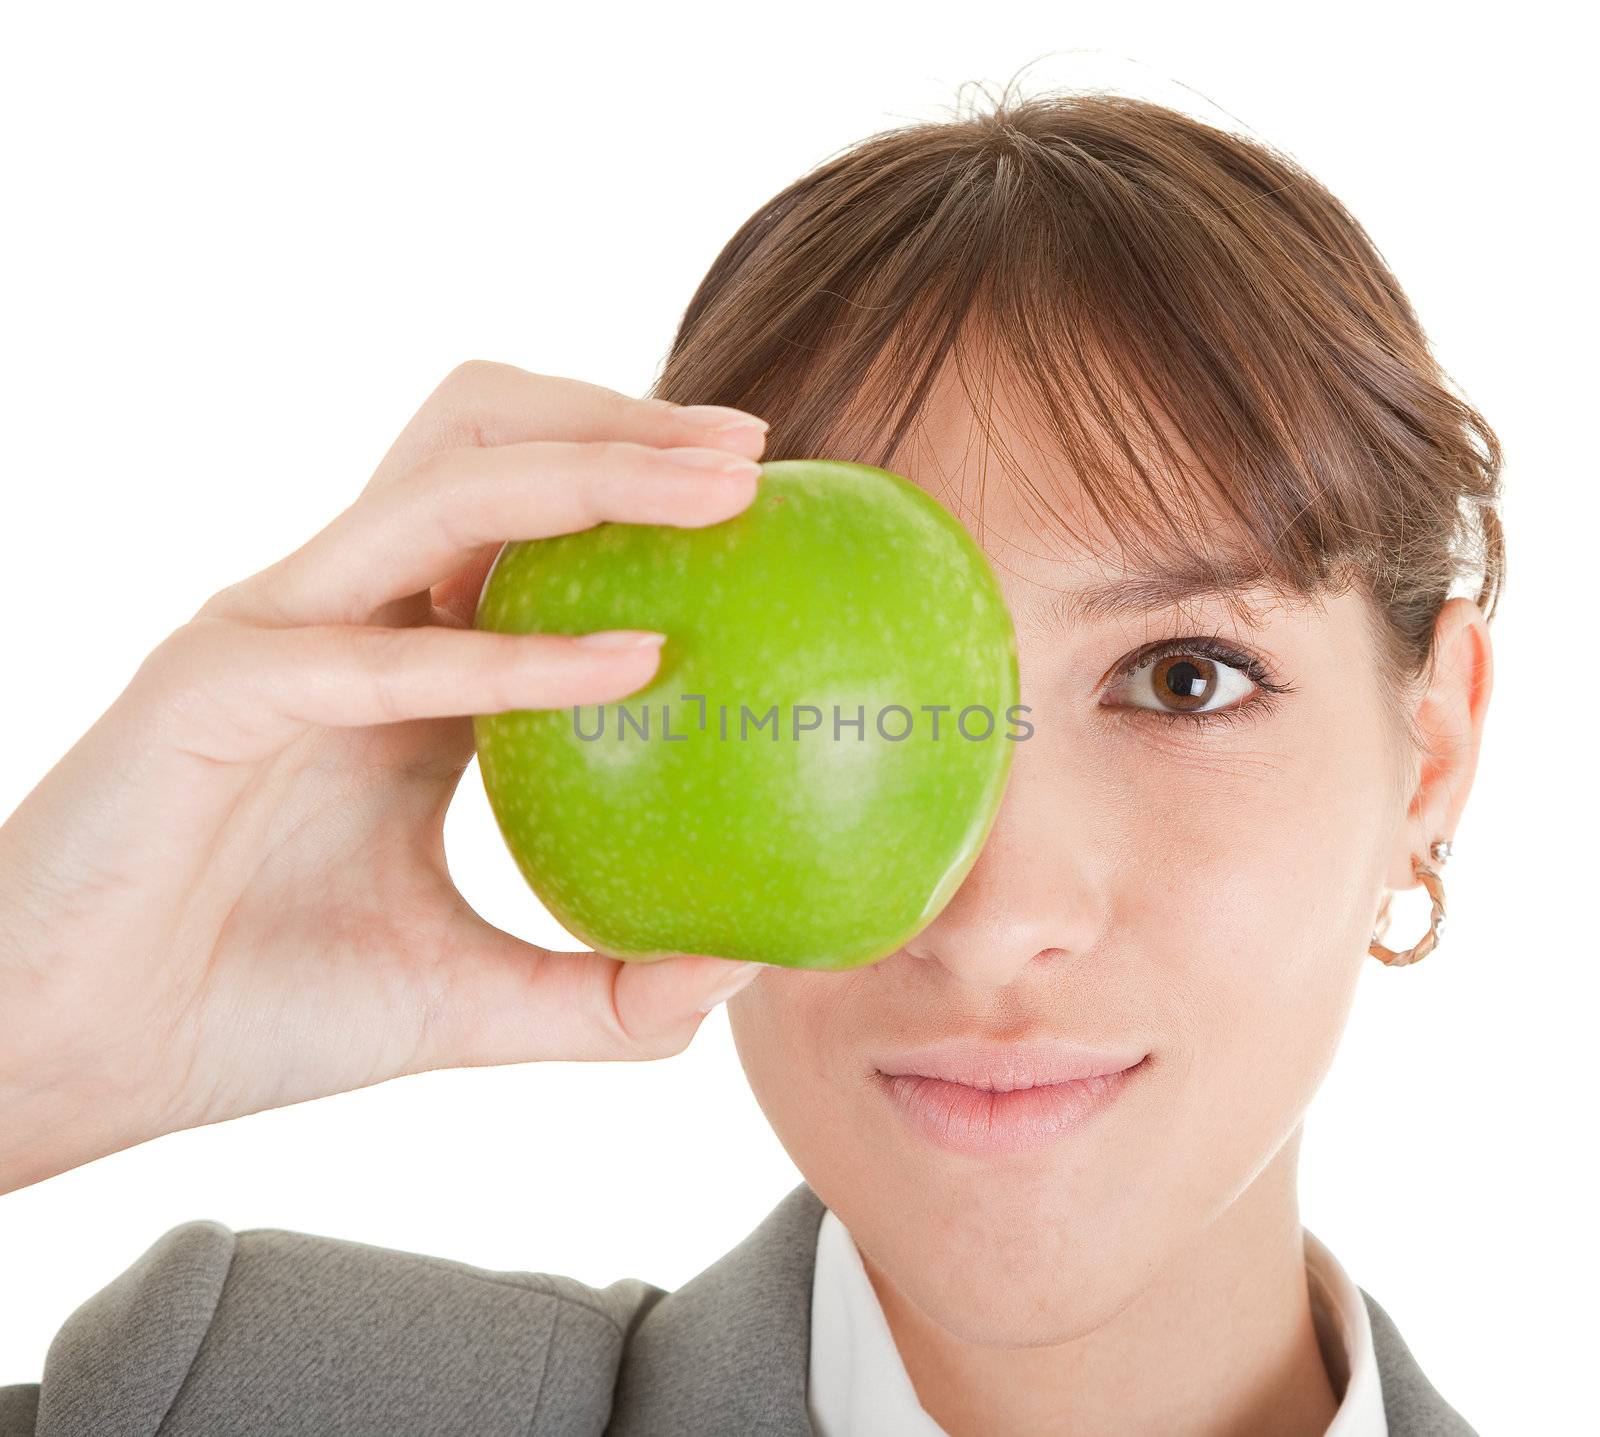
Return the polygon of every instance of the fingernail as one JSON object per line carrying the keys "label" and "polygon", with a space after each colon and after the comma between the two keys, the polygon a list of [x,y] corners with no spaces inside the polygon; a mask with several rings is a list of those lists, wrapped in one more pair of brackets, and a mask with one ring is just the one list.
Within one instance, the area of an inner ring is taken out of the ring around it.
{"label": "fingernail", "polygon": [[666,637],[664,633],[652,631],[624,630],[608,630],[588,633],[574,639],[575,646],[603,650],[618,650],[660,645]]}
{"label": "fingernail", "polygon": [[702,1001],[701,1013],[709,1013],[719,1004],[735,995],[758,977],[760,972],[760,965],[747,960],[738,960],[741,971],[732,974],[724,984]]}
{"label": "fingernail", "polygon": [[761,473],[761,465],[755,461],[718,450],[690,448],[670,448],[661,450],[662,457],[675,465],[699,471],[747,477],[753,477]]}
{"label": "fingernail", "polygon": [[677,410],[678,417],[688,423],[714,433],[720,433],[747,427],[754,427],[764,431],[770,427],[768,422],[746,412],[731,407],[711,405],[683,406]]}

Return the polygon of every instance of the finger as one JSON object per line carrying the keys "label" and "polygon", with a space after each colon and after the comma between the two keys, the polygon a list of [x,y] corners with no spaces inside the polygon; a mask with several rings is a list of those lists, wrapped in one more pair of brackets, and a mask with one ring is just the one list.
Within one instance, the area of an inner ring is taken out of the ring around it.
{"label": "finger", "polygon": [[149,657],[136,677],[142,704],[158,719],[162,740],[220,762],[258,762],[313,726],[348,728],[423,719],[614,702],[648,683],[658,669],[661,635],[625,630],[603,636],[519,635],[438,627],[311,626],[273,629],[202,618],[180,628]]}
{"label": "finger", "polygon": [[703,955],[680,955],[655,961],[623,961],[600,953],[552,951],[530,945],[482,919],[463,902],[435,976],[436,984],[412,1070],[539,1060],[633,1060],[668,1056],[685,1048],[708,1012],[759,977],[766,965]]}
{"label": "finger", "polygon": [[477,607],[489,573],[503,544],[495,540],[483,546],[453,575],[433,587],[431,596],[435,609],[432,620],[457,628],[474,626]]}
{"label": "finger", "polygon": [[456,367],[431,393],[385,455],[367,487],[377,489],[407,473],[436,451],[459,447],[489,447],[536,440],[579,442],[613,439],[663,446],[732,442],[745,445],[749,439],[729,440],[733,429],[716,436],[716,426],[734,423],[764,427],[765,420],[724,406],[682,406],[654,398],[642,399],[575,378],[537,373],[506,364],[473,360]]}
{"label": "finger", "polygon": [[[363,496],[299,549],[255,578],[250,598],[281,625],[366,623],[381,606],[434,587],[472,561],[491,542],[541,538],[586,529],[605,521],[697,527],[725,520],[749,505],[757,489],[755,461],[696,445],[669,449],[609,439],[601,442],[533,441],[492,448],[440,451],[396,484]],[[710,464],[710,468],[685,467],[684,457]]]}
{"label": "finger", "polygon": [[[707,446],[755,458],[764,448],[766,421],[737,409],[713,405],[680,405],[658,398],[640,399],[582,380],[535,373],[504,364],[471,360],[452,371],[427,398],[384,457],[363,491],[363,497],[387,488],[434,455],[447,450],[539,441],[578,443],[610,439],[662,447]],[[275,565],[212,596],[201,612],[262,623],[290,622],[274,616],[270,599],[264,596],[281,565]],[[429,605],[395,600],[387,621],[426,622]]]}

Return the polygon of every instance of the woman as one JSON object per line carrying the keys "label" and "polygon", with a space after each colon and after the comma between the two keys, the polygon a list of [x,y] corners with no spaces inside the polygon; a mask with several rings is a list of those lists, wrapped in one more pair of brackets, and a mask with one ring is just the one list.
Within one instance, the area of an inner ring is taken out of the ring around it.
{"label": "woman", "polygon": [[[372,1432],[1417,1434],[1472,1431],[1423,1376],[1387,1316],[1297,1219],[1296,1170],[1302,1117],[1332,1060],[1363,961],[1416,962],[1440,939],[1444,862],[1472,783],[1491,686],[1490,620],[1503,571],[1497,439],[1449,388],[1400,288],[1355,220],[1284,156],[1161,107],[1121,96],[1050,95],[871,137],[787,188],[735,234],[693,299],[652,400],[482,362],[455,370],[401,434],[359,499],[294,554],[214,596],[150,655],[121,696],[0,828],[0,1003],[10,1018],[0,1083],[0,1192],[164,1133],[433,1068],[547,1059],[647,1059],[679,1052],[722,998],[755,1096],[805,1179],[743,1243],[673,1294],[632,1278],[599,1291],[561,1274],[506,1274],[309,1235],[184,1223],[66,1321],[38,1383],[0,1389],[0,1433]],[[618,700],[651,680],[661,635],[511,636],[471,630],[475,601],[500,542],[615,522],[715,524],[747,505],[759,456],[852,458],[899,471],[949,505],[987,548],[1014,612],[1030,719],[996,826],[956,896],[910,944],[873,966],[827,974],[688,955],[648,965],[536,949],[480,920],[449,882],[441,820],[473,749],[469,714]],[[1014,1089],[1072,1079],[1083,1111],[1050,1142],[1004,1146]],[[1434,899],[1432,927],[1397,952],[1382,943],[1389,893],[1423,883]]]}

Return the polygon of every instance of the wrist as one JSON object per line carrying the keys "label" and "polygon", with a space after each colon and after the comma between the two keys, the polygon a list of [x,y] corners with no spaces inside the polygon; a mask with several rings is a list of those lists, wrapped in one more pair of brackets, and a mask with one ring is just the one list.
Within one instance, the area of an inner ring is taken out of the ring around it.
{"label": "wrist", "polygon": [[18,1019],[0,1054],[0,1194],[14,1191],[171,1131],[139,1099],[136,1084],[125,1070],[120,1080],[108,1071],[103,1053],[92,1059],[71,1042],[49,1046],[41,1038],[50,1026],[0,998],[0,1007]]}

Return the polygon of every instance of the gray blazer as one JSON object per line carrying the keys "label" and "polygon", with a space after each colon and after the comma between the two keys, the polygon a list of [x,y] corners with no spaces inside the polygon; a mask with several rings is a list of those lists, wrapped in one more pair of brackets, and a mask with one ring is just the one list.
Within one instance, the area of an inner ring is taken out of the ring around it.
{"label": "gray blazer", "polygon": [[[0,1437],[236,1437],[285,1433],[338,1437],[469,1434],[473,1437],[609,1434],[613,1437],[812,1437],[806,1404],[812,1279],[822,1201],[802,1182],[735,1248],[672,1293],[634,1277],[598,1290],[563,1274],[492,1272],[459,1262],[271,1228],[235,1232],[215,1221],[191,1221],[167,1231],[137,1261],[68,1317],[49,1346],[42,1382],[0,1388]],[[1390,1437],[1476,1437],[1430,1384],[1383,1309],[1362,1290],[1371,1318]]]}

